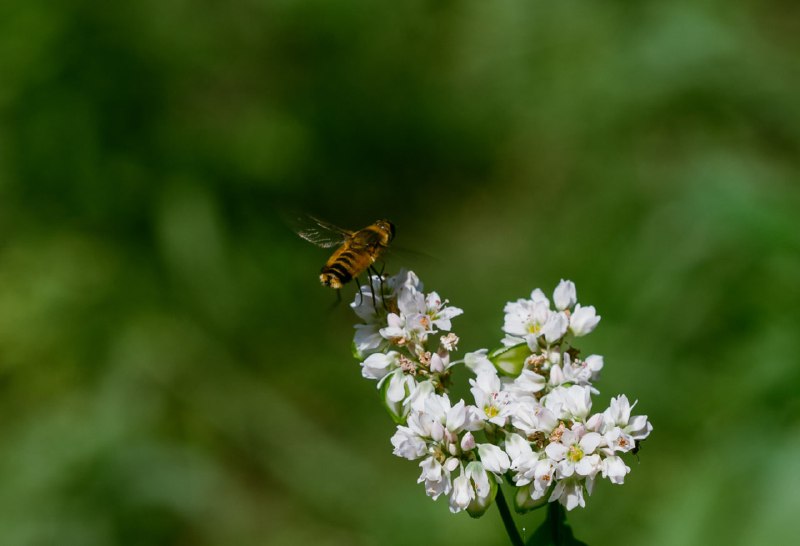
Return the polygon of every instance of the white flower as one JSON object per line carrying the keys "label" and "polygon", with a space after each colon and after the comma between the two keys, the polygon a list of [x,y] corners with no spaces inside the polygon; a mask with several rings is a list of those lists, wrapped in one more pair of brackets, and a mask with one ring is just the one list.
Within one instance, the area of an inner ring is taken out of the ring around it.
{"label": "white flower", "polygon": [[518,434],[509,434],[506,440],[506,450],[511,458],[511,470],[515,471],[513,478],[514,483],[519,487],[532,484],[528,491],[529,499],[534,500],[542,498],[545,494],[553,481],[556,469],[554,461],[539,453],[532,450],[530,443]]}
{"label": "white flower", "polygon": [[633,437],[625,432],[619,427],[615,426],[603,435],[605,443],[608,447],[608,450],[612,452],[616,451],[623,452],[627,452],[631,450],[635,447],[635,441]]}
{"label": "white flower", "polygon": [[487,349],[481,349],[477,351],[466,353],[464,357],[464,363],[467,368],[477,375],[484,373],[496,373],[496,369],[492,363],[487,357],[488,351]]}
{"label": "white flower", "polygon": [[480,412],[481,418],[499,426],[503,426],[509,413],[509,393],[502,390],[501,382],[496,372],[493,367],[492,372],[487,372],[479,374],[476,378],[469,381],[472,386],[471,391],[474,397],[476,406]]}
{"label": "white flower", "polygon": [[419,466],[422,468],[422,473],[418,479],[418,483],[424,483],[426,493],[435,500],[442,494],[449,494],[451,491],[451,472],[457,468],[459,464],[458,459],[452,457],[445,460],[444,464],[441,464],[435,457],[431,456],[421,462]]}
{"label": "white flower", "polygon": [[524,433],[525,436],[529,436],[539,432],[549,435],[558,424],[558,420],[552,412],[540,404],[537,400],[529,398],[517,399],[511,406],[511,420],[513,427]]}
{"label": "white flower", "polygon": [[[576,384],[587,385],[598,378],[599,372],[603,367],[603,357],[598,355],[590,355],[584,360],[572,360],[567,352],[565,354],[563,372],[565,381]],[[598,392],[593,388],[593,393]]]}
{"label": "white flower", "polygon": [[387,403],[402,403],[405,399],[415,387],[416,383],[413,377],[404,374],[402,369],[398,368],[383,379],[378,385],[381,386],[384,381],[388,380],[388,384],[386,388],[386,399]]}
{"label": "white flower", "polygon": [[537,288],[532,291],[530,300],[535,303],[541,303],[545,304],[548,309],[550,305],[549,300],[541,289]]}
{"label": "white flower", "polygon": [[630,472],[630,469],[619,456],[613,456],[603,459],[601,468],[603,477],[616,484],[623,484],[625,475]]}
{"label": "white flower", "polygon": [[548,457],[557,463],[558,478],[567,478],[576,473],[581,476],[594,476],[600,469],[600,456],[594,452],[604,439],[600,434],[593,432],[586,432],[581,425],[575,425],[573,430],[564,430],[559,441],[552,442],[546,446],[545,451]]}
{"label": "white flower", "polygon": [[603,413],[604,431],[610,430],[614,427],[620,427],[622,431],[630,435],[633,439],[638,440],[646,438],[652,430],[652,426],[649,422],[646,416],[631,416],[632,407],[624,394],[611,399],[610,406]]}
{"label": "white flower", "polygon": [[427,397],[433,395],[435,392],[435,387],[431,381],[427,380],[419,383],[411,389],[409,396],[405,399],[404,403],[410,410],[423,411],[425,406],[425,401]]}
{"label": "white flower", "polygon": [[450,511],[456,513],[467,508],[475,497],[475,491],[470,483],[469,476],[464,472],[453,481],[453,490],[450,499]]}
{"label": "white flower", "polygon": [[447,306],[448,301],[443,301],[436,292],[431,292],[426,298],[425,303],[426,307],[425,311],[432,324],[438,328],[447,331],[451,330],[451,319],[459,315],[463,314],[463,310],[455,307]]}
{"label": "white flower", "polygon": [[515,302],[509,302],[505,307],[505,317],[503,330],[508,334],[519,337],[524,338],[531,336],[535,338],[541,335],[542,328],[551,314],[549,307],[549,303],[545,297],[544,301],[522,300]]}
{"label": "white flower", "polygon": [[354,352],[361,357],[368,355],[368,354],[379,350],[385,345],[385,340],[381,334],[379,324],[355,324],[356,332],[354,336]]}
{"label": "white flower", "polygon": [[516,397],[532,397],[537,393],[545,389],[546,381],[545,377],[531,370],[523,369],[519,376],[505,386],[506,392]]}
{"label": "white flower", "polygon": [[465,452],[473,450],[476,446],[476,442],[474,437],[471,432],[467,432],[463,437],[461,441],[461,449]]}
{"label": "white flower", "polygon": [[585,502],[583,494],[583,484],[577,480],[560,480],[556,485],[550,498],[550,502],[559,501],[567,510],[571,510],[578,506],[585,507]]}
{"label": "white flower", "polygon": [[560,420],[585,421],[591,409],[591,392],[589,387],[577,385],[567,387],[559,386],[553,390],[542,399],[543,404]]}
{"label": "white flower", "polygon": [[560,311],[570,308],[575,305],[577,301],[575,284],[571,281],[562,279],[554,291],[553,298],[556,309]]}
{"label": "white flower", "polygon": [[380,292],[381,280],[378,276],[368,276],[369,284],[361,285],[355,296],[354,301],[349,305],[360,319],[367,323],[373,323],[381,320],[384,308],[384,300]]}
{"label": "white flower", "polygon": [[393,454],[400,457],[410,460],[414,460],[423,456],[427,451],[426,442],[418,435],[408,427],[404,426],[398,426],[397,430],[390,440],[394,447]]}
{"label": "white flower", "polygon": [[592,332],[600,320],[600,316],[596,314],[594,306],[583,307],[578,303],[570,317],[570,321],[569,330],[577,337],[583,336]]}
{"label": "white flower", "polygon": [[[467,490],[469,474],[462,472],[458,479],[452,480],[451,473],[462,466],[463,462],[474,458],[475,439],[469,431],[478,430],[483,425],[475,407],[466,405],[462,399],[452,406],[447,395],[428,394],[422,401],[423,409],[412,409],[408,417],[407,426],[399,425],[392,439],[393,454],[412,460],[424,457],[420,463],[421,473],[417,482],[424,483],[426,493],[435,499],[442,495],[450,495],[451,510],[458,511],[467,508],[477,497]],[[420,401],[416,400],[416,405],[420,405]]]}
{"label": "white flower", "polygon": [[510,461],[508,455],[501,449],[497,446],[492,444],[478,444],[478,451],[480,459],[485,469],[490,472],[500,475],[504,474],[509,469]]}
{"label": "white flower", "polygon": [[361,364],[362,368],[362,376],[366,378],[379,380],[398,367],[398,359],[400,355],[395,351],[390,351],[386,354],[380,353],[375,353],[366,358]]}
{"label": "white flower", "polygon": [[401,345],[407,342],[411,337],[411,330],[406,328],[406,317],[395,313],[390,313],[387,317],[387,326],[379,330],[380,335],[384,338],[398,345]]}
{"label": "white flower", "polygon": [[541,336],[542,334],[549,345],[560,339],[566,333],[569,323],[567,316],[564,313],[558,312],[559,313],[551,312],[544,323],[541,327]]}
{"label": "white flower", "polygon": [[496,490],[496,481],[489,475],[480,462],[474,461],[466,465],[459,476],[453,482],[453,490],[450,496],[450,511],[454,513],[459,512],[465,509],[474,517],[480,516],[490,505]]}

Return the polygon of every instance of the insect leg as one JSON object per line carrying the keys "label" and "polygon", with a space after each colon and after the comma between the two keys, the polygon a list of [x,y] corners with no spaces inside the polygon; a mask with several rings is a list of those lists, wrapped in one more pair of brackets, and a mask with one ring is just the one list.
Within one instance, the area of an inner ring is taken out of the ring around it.
{"label": "insect leg", "polygon": [[[382,264],[381,272],[378,272],[374,265],[369,265],[368,271],[371,275],[373,273],[378,276],[379,285],[382,303],[384,310],[388,311],[386,304],[386,299],[384,293],[383,270],[386,264]],[[374,293],[374,287],[373,289],[373,295]],[[372,279],[370,282],[372,283]]]}
{"label": "insect leg", "polygon": [[337,295],[337,298],[335,302],[331,305],[329,309],[331,310],[335,308],[341,303],[342,299],[341,293],[341,289],[336,289],[335,291]]}
{"label": "insect leg", "polygon": [[359,296],[358,305],[360,306],[363,302],[364,296],[362,290],[362,284],[360,280],[357,276],[356,281],[358,284]]}

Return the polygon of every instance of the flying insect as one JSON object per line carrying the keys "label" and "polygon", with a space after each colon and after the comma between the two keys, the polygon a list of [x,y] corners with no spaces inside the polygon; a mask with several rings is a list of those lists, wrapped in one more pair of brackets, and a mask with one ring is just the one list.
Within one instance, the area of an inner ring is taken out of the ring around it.
{"label": "flying insect", "polygon": [[322,248],[338,247],[324,265],[319,276],[321,284],[339,290],[350,281],[365,272],[373,269],[373,265],[387,249],[395,234],[395,227],[389,220],[379,220],[357,231],[348,230],[308,215],[311,225],[295,230],[300,237]]}

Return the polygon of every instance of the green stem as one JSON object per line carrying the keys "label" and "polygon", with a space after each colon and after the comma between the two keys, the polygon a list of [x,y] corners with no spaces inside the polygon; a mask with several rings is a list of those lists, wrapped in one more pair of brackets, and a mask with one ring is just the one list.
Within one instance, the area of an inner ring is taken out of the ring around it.
{"label": "green stem", "polygon": [[565,516],[563,513],[563,509],[560,502],[552,502],[548,504],[547,520],[550,522],[551,536],[555,544],[560,544],[563,539],[562,535]]}
{"label": "green stem", "polygon": [[497,494],[495,500],[506,530],[511,542],[515,546],[525,546],[517,529],[505,498],[499,485],[498,486]]}

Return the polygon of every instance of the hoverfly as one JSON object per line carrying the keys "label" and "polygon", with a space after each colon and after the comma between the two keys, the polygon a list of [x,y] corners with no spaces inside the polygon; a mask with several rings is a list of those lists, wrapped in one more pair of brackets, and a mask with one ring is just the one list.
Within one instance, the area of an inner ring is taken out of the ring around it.
{"label": "hoverfly", "polygon": [[313,225],[295,230],[301,238],[323,248],[330,248],[338,246],[322,268],[319,278],[322,285],[330,287],[338,291],[346,284],[366,271],[374,270],[373,265],[382,255],[395,235],[395,226],[387,220],[379,220],[357,231],[350,231],[313,217],[307,216]]}

